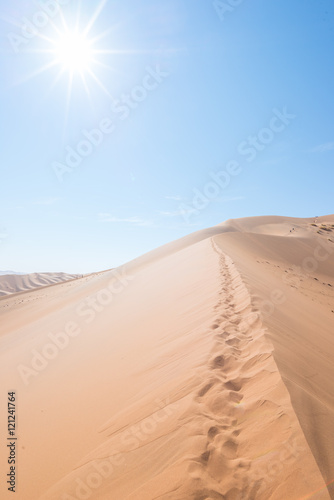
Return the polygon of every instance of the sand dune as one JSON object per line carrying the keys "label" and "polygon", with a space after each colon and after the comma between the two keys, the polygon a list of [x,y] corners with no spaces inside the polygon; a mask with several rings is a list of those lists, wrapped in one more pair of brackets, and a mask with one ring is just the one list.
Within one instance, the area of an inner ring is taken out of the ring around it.
{"label": "sand dune", "polygon": [[[1,376],[3,391],[16,390],[18,422],[18,486],[16,498],[20,500],[92,499],[103,500],[247,500],[297,500],[334,498],[331,486],[334,476],[334,455],[332,443],[334,412],[333,356],[334,352],[334,216],[315,219],[268,217],[233,220],[189,236],[149,253],[118,269],[1,299]],[[1,470],[6,471],[6,449],[1,448]],[[1,485],[0,497],[6,499],[14,496]],[[1,409],[1,433],[6,429],[6,416]]]}
{"label": "sand dune", "polygon": [[14,274],[4,274],[0,273],[0,296],[8,295],[14,293],[23,292],[44,286],[47,286],[66,281],[72,280],[82,276],[63,273],[42,273],[20,274],[12,273]]}
{"label": "sand dune", "polygon": [[22,275],[26,274],[26,273],[11,271],[12,270],[7,270],[5,271],[0,271],[0,276],[5,275]]}

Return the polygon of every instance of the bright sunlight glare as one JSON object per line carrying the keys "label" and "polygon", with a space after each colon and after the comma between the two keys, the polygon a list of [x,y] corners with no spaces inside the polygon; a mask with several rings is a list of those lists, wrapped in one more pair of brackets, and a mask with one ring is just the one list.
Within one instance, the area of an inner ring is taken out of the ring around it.
{"label": "bright sunlight glare", "polygon": [[71,72],[81,72],[89,70],[93,57],[93,52],[90,43],[84,35],[77,32],[70,33],[62,34],[55,43],[55,52],[56,62],[64,67],[62,68],[68,70]]}
{"label": "bright sunlight glare", "polygon": [[107,30],[97,33],[93,29],[108,0],[101,0],[86,24],[83,24],[81,17],[81,2],[78,2],[78,7],[75,14],[69,14],[69,19],[66,19],[66,9],[60,9],[58,19],[51,23],[51,28],[49,32],[40,34],[40,47],[32,50],[32,52],[50,56],[49,61],[39,67],[34,71],[26,76],[20,83],[28,81],[49,70],[57,68],[57,73],[48,91],[48,95],[63,77],[68,77],[65,106],[65,119],[64,130],[66,130],[70,107],[73,87],[81,81],[90,102],[92,105],[91,86],[92,82],[100,88],[109,98],[113,98],[109,90],[100,79],[98,69],[116,72],[113,66],[105,62],[107,55],[134,54],[136,50],[121,50],[106,46],[105,38],[112,33],[113,26],[109,26]]}

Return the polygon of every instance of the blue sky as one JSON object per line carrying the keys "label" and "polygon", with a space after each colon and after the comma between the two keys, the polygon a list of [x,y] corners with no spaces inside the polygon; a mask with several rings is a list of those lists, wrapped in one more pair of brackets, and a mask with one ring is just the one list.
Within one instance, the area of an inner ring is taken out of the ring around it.
{"label": "blue sky", "polygon": [[98,38],[94,46],[99,64],[92,64],[84,75],[85,85],[79,74],[75,73],[69,95],[70,72],[58,65],[39,71],[54,62],[54,54],[47,52],[64,28],[63,21],[73,31],[81,2],[64,0],[60,14],[51,0],[36,1],[14,0],[10,3],[0,0],[1,52],[1,155],[0,268],[27,272],[44,271],[90,272],[117,266],[151,249],[189,233],[233,218],[271,214],[304,217],[333,213],[334,104],[333,89],[334,6],[332,1],[244,0],[232,8],[228,1],[158,0],[107,0],[103,6],[97,1],[82,2],[80,10],[80,31],[84,30],[99,6],[103,7],[86,37],[90,40]]}

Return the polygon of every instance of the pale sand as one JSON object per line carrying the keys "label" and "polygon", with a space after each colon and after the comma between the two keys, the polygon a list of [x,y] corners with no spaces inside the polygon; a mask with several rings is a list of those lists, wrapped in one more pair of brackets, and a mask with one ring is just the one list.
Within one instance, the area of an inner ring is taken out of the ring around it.
{"label": "pale sand", "polygon": [[[333,423],[334,397],[334,337],[334,242],[334,215],[317,220],[268,217],[235,220],[191,235],[137,259],[124,268],[0,299],[2,333],[0,365],[3,395],[8,390],[17,390],[18,436],[18,491],[14,497],[20,500],[70,500],[83,498],[107,500],[217,500],[298,500],[331,498],[325,485],[334,479]],[[26,372],[37,352],[53,357],[34,366],[35,371]],[[1,473],[7,472],[6,451],[1,446]],[[2,404],[0,428],[2,435],[6,432],[6,416]],[[0,499],[15,498],[1,486]],[[62,349],[50,346],[51,342],[63,342]],[[49,337],[67,329],[67,335]]]}
{"label": "pale sand", "polygon": [[57,273],[42,273],[20,274],[4,274],[0,273],[0,296],[9,295],[15,293],[23,292],[44,286],[48,286],[62,282],[79,278],[80,276],[75,274]]}

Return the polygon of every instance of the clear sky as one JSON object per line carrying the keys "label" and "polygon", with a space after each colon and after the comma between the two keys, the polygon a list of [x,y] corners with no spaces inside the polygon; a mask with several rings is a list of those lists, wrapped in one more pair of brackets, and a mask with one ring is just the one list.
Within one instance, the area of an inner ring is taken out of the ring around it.
{"label": "clear sky", "polygon": [[332,0],[284,0],[204,1],[184,0],[130,0],[84,1],[60,0],[61,10],[56,0],[0,0],[1,52],[1,151],[0,270],[88,272],[114,267],[158,246],[192,232],[233,218],[271,214],[304,217],[333,213],[334,104],[333,93],[334,4]]}

